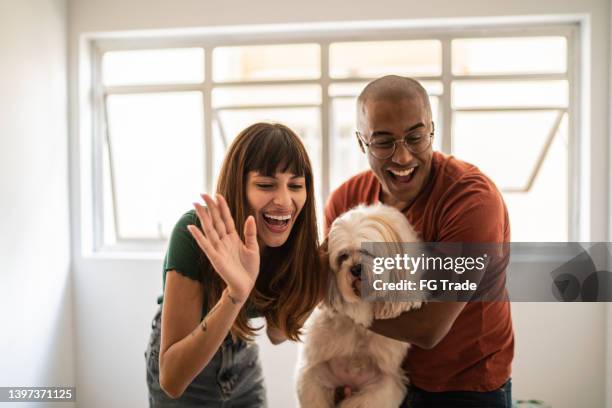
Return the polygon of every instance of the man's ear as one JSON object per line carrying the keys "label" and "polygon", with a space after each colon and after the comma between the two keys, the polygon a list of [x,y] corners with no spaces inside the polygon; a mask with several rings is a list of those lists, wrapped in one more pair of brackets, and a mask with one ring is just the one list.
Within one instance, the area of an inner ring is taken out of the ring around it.
{"label": "man's ear", "polygon": [[357,139],[359,146],[362,152],[363,153],[365,154],[366,153],[365,148],[361,139],[358,132],[355,132],[355,135]]}

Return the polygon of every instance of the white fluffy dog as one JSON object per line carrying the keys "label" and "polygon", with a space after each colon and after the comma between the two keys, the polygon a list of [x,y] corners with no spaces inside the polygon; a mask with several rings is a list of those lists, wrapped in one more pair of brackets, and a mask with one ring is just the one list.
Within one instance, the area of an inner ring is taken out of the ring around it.
{"label": "white fluffy dog", "polygon": [[[367,329],[374,319],[391,318],[411,309],[420,307],[421,302],[370,302],[362,299],[360,291],[363,257],[372,255],[363,252],[361,243],[366,242],[419,242],[417,236],[404,215],[394,208],[380,204],[369,206],[359,206],[345,213],[332,224],[328,239],[329,260],[332,271],[328,294],[321,306],[313,313],[306,326],[305,342],[298,371],[298,395],[301,408],[323,408],[334,407],[334,392],[337,387],[351,387],[353,393],[338,405],[343,408],[398,407],[405,396],[407,380],[404,375],[401,366],[410,345],[375,333]],[[398,245],[389,244],[389,250],[398,251]]]}

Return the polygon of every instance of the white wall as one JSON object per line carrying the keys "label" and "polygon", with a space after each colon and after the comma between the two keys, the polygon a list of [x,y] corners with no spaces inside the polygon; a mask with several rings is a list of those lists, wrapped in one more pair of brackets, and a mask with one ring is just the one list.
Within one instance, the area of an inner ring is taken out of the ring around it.
{"label": "white wall", "polygon": [[67,93],[67,5],[65,0],[0,0],[0,195],[0,263],[0,386],[74,386],[73,331],[70,268],[68,168]]}
{"label": "white wall", "polygon": [[[171,2],[160,0],[73,0],[70,7],[70,53],[71,111],[75,116],[71,126],[73,165],[86,158],[78,155],[80,145],[87,136],[82,117],[78,117],[79,90],[76,86],[79,80],[79,35],[86,33],[110,31],[305,22],[410,19],[416,20],[446,18],[539,15],[580,15],[586,22],[588,69],[585,73],[586,97],[591,109],[584,121],[591,137],[588,163],[588,208],[584,240],[606,240],[608,221],[608,83],[609,79],[608,56],[610,52],[609,17],[609,0],[544,0],[535,2],[474,0],[457,1],[447,0],[383,0],[358,4],[348,0],[313,0],[309,2],[236,0],[222,3],[197,0],[179,0]],[[80,395],[87,407],[129,406],[146,406],[146,395],[143,355],[156,296],[161,289],[160,261],[140,261],[104,260],[80,256],[81,241],[87,239],[76,226],[73,230],[75,257],[75,306],[77,334],[77,369]],[[557,408],[577,406],[599,408],[605,405],[605,342],[604,338],[605,308],[603,304],[559,305],[515,304],[513,308],[517,337],[517,352],[514,367],[514,397],[519,398],[541,397]],[[294,346],[275,349],[264,344],[262,350],[272,408],[293,406],[292,372],[295,361]],[[75,209],[82,210],[78,198],[88,183],[76,171],[71,182],[77,194],[73,203]],[[77,225],[79,211],[73,213]]]}

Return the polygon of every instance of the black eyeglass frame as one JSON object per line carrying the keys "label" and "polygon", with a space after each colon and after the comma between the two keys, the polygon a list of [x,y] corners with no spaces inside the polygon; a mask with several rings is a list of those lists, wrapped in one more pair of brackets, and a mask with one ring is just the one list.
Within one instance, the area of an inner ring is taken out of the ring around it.
{"label": "black eyeglass frame", "polygon": [[366,153],[364,146],[368,148],[373,157],[380,160],[385,160],[393,156],[396,152],[398,143],[403,143],[406,148],[413,154],[418,154],[422,153],[428,149],[432,144],[433,137],[435,133],[435,125],[432,120],[432,131],[428,134],[429,138],[429,142],[426,147],[419,151],[415,151],[411,148],[410,144],[406,142],[408,135],[400,139],[395,139],[393,144],[393,148],[390,154],[385,157],[379,157],[371,153],[370,145],[374,142],[366,142],[362,137],[359,131],[357,129],[355,132],[359,145],[361,149],[364,154]]}

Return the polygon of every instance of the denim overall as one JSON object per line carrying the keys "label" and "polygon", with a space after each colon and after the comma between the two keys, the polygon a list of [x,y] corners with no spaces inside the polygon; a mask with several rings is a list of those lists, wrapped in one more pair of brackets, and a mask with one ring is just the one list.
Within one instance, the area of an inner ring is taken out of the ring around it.
{"label": "denim overall", "polygon": [[255,343],[247,342],[240,339],[234,344],[229,334],[225,339],[209,363],[195,378],[178,399],[171,399],[159,386],[159,356],[161,333],[161,306],[152,322],[152,331],[147,349],[145,353],[146,369],[146,379],[149,392],[149,407],[195,407],[218,408],[256,408],[267,407],[265,390],[261,367],[258,356],[258,347]]}

